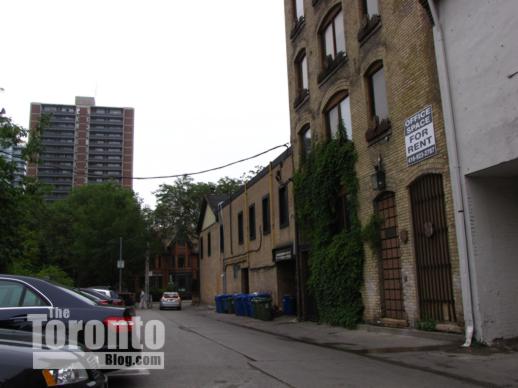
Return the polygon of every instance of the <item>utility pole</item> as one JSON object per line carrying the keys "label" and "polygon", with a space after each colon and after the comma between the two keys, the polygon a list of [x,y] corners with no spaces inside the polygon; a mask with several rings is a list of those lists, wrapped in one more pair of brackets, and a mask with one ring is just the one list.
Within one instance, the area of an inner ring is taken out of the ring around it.
{"label": "utility pole", "polygon": [[146,297],[145,303],[146,307],[149,307],[148,303],[149,299],[149,243],[147,243],[147,246],[145,260],[145,299]]}

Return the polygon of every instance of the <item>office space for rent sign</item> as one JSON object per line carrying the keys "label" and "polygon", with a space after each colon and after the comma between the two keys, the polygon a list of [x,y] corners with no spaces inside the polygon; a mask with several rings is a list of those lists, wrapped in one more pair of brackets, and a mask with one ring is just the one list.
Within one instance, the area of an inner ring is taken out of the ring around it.
{"label": "office space for rent sign", "polygon": [[436,146],[431,105],[419,111],[410,117],[406,119],[404,124],[405,130],[405,141],[407,162],[409,166],[417,163],[436,154]]}

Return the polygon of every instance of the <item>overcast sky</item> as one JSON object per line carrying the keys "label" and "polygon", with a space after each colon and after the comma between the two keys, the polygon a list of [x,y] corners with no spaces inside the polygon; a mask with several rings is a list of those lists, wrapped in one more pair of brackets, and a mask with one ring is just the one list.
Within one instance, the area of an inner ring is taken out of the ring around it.
{"label": "overcast sky", "polygon": [[[135,107],[134,176],[167,175],[202,170],[253,155],[277,145],[289,142],[289,113],[283,0],[145,0],[92,0],[88,1],[52,0],[3,0],[1,4],[0,43],[1,48],[0,71],[0,105],[17,124],[28,126],[30,102],[74,104],[75,96],[95,96],[97,106]],[[265,165],[283,150],[276,150],[260,158],[218,172],[197,176],[195,180],[214,181],[223,176],[237,177],[258,165]],[[173,183],[169,180],[134,181],[134,188],[147,205],[155,206],[153,191],[162,183]]]}

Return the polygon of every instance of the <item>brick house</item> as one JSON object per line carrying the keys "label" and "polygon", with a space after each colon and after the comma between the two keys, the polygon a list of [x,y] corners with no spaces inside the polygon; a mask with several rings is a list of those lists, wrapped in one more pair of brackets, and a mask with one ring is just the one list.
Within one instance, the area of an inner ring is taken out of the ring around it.
{"label": "brick house", "polygon": [[[365,245],[364,282],[362,292],[365,322],[397,326],[416,326],[419,320],[432,320],[442,324],[439,328],[458,330],[463,324],[463,311],[448,158],[434,49],[431,18],[418,0],[285,0],[286,33],[292,145],[295,169],[300,168],[303,154],[311,151],[311,144],[335,136],[340,119],[345,124],[348,136],[354,143],[358,156],[356,170],[359,181],[359,219],[364,225],[374,212],[383,218],[381,230],[382,247],[380,252],[372,252]],[[306,289],[308,251],[299,255],[302,318],[312,316],[311,299]]]}
{"label": "brick house", "polygon": [[295,221],[291,178],[293,171],[292,153],[290,147],[236,192],[229,195],[209,195],[203,201],[198,225],[200,264],[200,294],[202,303],[213,304],[215,295],[222,293],[238,293],[267,292],[272,295],[274,305],[281,306],[283,295],[296,295],[295,236]]}
{"label": "brick house", "polygon": [[[154,257],[150,262],[150,290],[165,289],[172,284],[186,299],[195,298],[199,295],[199,269],[197,249],[196,243],[186,242],[171,240],[164,243],[164,248],[162,252]],[[142,275],[140,282],[141,288],[143,288],[144,280]]]}

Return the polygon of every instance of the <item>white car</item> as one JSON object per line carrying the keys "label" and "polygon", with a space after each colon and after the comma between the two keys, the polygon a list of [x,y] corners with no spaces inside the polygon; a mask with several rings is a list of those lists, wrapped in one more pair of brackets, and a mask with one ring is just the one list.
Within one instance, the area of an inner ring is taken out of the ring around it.
{"label": "white car", "polygon": [[164,292],[160,300],[160,310],[162,310],[168,308],[174,308],[178,310],[181,310],[182,306],[181,298],[178,292]]}

